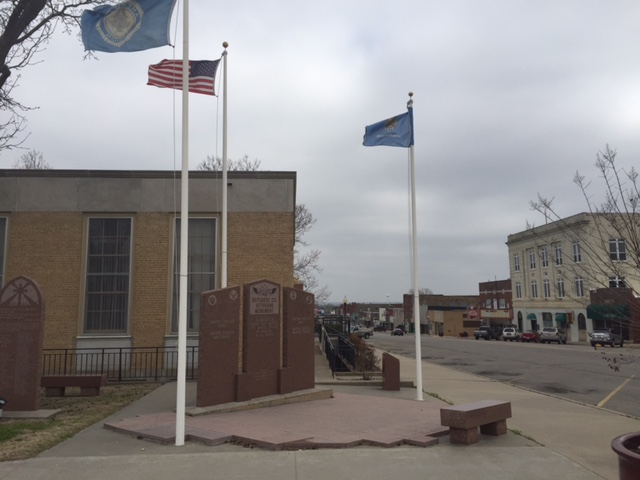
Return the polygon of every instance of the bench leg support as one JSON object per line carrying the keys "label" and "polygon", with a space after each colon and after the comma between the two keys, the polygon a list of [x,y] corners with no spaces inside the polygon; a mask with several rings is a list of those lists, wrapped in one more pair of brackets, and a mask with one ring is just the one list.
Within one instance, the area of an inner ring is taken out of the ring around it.
{"label": "bench leg support", "polygon": [[502,420],[495,422],[480,426],[480,432],[483,434],[495,436],[503,435],[507,433],[507,425],[506,420]]}
{"label": "bench leg support", "polygon": [[450,427],[449,436],[451,444],[459,444],[468,445],[473,444],[479,442],[480,436],[477,426],[469,429],[462,429]]}

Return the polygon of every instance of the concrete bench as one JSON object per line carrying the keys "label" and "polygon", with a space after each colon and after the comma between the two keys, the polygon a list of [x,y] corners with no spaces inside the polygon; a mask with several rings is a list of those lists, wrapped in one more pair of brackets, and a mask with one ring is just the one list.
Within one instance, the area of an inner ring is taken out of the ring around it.
{"label": "concrete bench", "polygon": [[95,396],[99,395],[100,387],[107,385],[107,379],[106,375],[64,375],[60,376],[45,376],[41,377],[41,387],[45,388],[45,395],[49,397],[58,397],[65,396],[65,387],[80,387],[80,396]]}
{"label": "concrete bench", "polygon": [[506,419],[512,416],[510,402],[491,400],[483,400],[457,406],[441,408],[441,425],[450,427],[450,442],[456,444],[462,444],[466,445],[473,444],[479,441],[480,435],[478,431],[480,427],[480,433],[494,436],[506,434],[507,430]]}

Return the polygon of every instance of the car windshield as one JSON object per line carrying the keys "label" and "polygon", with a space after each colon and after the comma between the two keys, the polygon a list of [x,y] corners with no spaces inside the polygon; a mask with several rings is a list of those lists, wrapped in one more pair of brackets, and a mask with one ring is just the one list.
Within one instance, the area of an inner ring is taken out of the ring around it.
{"label": "car windshield", "polygon": [[595,332],[593,333],[609,333],[609,330],[605,329],[598,329],[593,331]]}
{"label": "car windshield", "polygon": [[554,328],[550,327],[546,327],[542,330],[545,332],[554,332],[555,330]]}

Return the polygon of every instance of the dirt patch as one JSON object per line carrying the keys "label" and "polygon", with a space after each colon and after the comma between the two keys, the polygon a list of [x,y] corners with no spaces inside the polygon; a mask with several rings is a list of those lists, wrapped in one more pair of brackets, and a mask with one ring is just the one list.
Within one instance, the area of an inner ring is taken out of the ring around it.
{"label": "dirt patch", "polygon": [[101,388],[101,395],[94,397],[85,397],[74,395],[74,389],[67,389],[67,396],[58,398],[41,396],[40,403],[40,409],[61,409],[60,413],[53,419],[45,420],[0,419],[0,461],[18,460],[31,458],[65,440],[85,428],[98,422],[159,387],[161,383],[146,383],[144,384],[110,385]]}

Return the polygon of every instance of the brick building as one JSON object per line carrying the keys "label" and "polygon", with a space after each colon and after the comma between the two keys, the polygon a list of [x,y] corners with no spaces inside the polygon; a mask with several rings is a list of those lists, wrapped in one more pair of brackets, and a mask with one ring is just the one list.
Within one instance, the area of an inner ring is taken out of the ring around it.
{"label": "brick building", "polygon": [[[483,282],[479,282],[479,316],[483,325],[497,325],[503,327],[512,323],[513,317],[511,279],[498,280]],[[522,324],[518,326],[522,331]]]}
{"label": "brick building", "polygon": [[[177,291],[179,267],[180,173],[167,171],[0,170],[0,285],[19,275],[28,276],[38,283],[45,295],[45,348],[172,346],[177,342]],[[228,172],[228,287],[264,278],[289,286],[294,284],[293,272],[296,186],[296,172]],[[189,191],[189,279],[188,340],[190,345],[197,344],[200,292],[220,287],[221,199],[221,174],[217,172],[190,172]]]}

